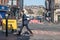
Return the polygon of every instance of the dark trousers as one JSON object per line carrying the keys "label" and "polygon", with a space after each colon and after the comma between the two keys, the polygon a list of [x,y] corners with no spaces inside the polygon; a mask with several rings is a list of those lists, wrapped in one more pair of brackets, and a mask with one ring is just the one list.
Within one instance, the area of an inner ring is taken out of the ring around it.
{"label": "dark trousers", "polygon": [[32,32],[29,28],[27,23],[26,25],[22,25],[20,29],[19,33],[20,35],[24,26],[25,26],[30,33],[32,34]]}

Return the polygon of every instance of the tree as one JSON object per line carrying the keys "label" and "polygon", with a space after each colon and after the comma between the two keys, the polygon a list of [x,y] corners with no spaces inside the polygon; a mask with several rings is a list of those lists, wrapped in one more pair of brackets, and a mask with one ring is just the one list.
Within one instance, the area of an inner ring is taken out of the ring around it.
{"label": "tree", "polygon": [[34,14],[34,12],[30,9],[25,9],[27,10],[29,14]]}
{"label": "tree", "polygon": [[40,8],[39,12],[38,10],[38,15],[43,15],[43,9]]}

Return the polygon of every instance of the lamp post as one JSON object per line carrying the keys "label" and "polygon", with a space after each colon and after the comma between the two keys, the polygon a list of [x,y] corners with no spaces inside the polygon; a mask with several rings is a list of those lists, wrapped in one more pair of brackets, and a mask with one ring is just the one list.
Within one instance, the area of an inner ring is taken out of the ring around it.
{"label": "lamp post", "polygon": [[6,38],[8,35],[8,14],[6,13],[5,17],[6,15]]}

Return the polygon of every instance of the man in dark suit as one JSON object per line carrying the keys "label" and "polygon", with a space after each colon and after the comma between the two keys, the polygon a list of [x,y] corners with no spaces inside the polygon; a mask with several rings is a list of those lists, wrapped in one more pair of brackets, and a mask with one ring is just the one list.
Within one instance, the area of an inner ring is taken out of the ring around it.
{"label": "man in dark suit", "polygon": [[24,26],[25,26],[30,33],[33,34],[31,30],[30,30],[28,26],[29,22],[29,17],[28,19],[25,13],[24,15],[24,11],[21,12],[22,18],[22,24],[19,32],[18,35],[21,35],[22,30]]}

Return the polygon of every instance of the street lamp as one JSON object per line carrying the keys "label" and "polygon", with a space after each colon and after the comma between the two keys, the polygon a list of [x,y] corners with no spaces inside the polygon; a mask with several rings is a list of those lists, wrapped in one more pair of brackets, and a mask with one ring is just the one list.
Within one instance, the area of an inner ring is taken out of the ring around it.
{"label": "street lamp", "polygon": [[8,14],[6,13],[5,17],[6,15],[6,38],[8,35]]}

